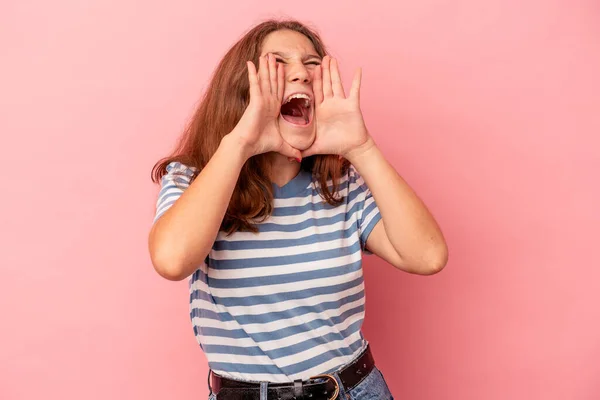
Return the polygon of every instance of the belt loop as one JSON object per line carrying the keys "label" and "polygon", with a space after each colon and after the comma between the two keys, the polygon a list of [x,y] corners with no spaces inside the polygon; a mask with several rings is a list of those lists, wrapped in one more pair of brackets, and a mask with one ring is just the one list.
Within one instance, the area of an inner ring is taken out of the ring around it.
{"label": "belt loop", "polygon": [[303,384],[301,379],[299,379],[294,381],[294,399],[299,400],[303,400],[304,395]]}
{"label": "belt loop", "polygon": [[207,384],[208,382],[209,395],[212,395],[213,393],[211,385],[211,372],[212,372],[210,368],[209,367],[208,373]]}
{"label": "belt loop", "polygon": [[261,382],[260,385],[260,400],[267,400],[268,396],[268,382]]}

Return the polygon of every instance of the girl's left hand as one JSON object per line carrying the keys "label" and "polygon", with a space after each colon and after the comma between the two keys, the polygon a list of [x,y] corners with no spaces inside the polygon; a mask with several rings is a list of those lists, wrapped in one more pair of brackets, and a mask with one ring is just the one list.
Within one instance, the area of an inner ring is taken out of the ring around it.
{"label": "girl's left hand", "polygon": [[348,153],[368,143],[370,138],[364,122],[360,107],[360,98],[361,68],[356,71],[352,84],[349,97],[345,95],[339,72],[337,60],[325,55],[320,67],[314,68],[313,87],[315,106],[316,137],[311,147],[302,152],[302,158],[316,154],[334,154],[347,157]]}

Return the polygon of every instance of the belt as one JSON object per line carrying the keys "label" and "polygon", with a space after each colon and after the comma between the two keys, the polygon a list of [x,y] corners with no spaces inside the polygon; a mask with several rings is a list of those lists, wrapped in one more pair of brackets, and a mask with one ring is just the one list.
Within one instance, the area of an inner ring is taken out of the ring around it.
{"label": "belt", "polygon": [[[288,383],[269,383],[267,387],[267,399],[280,400],[317,400],[324,399],[333,400],[338,396],[340,387],[334,376],[329,373],[312,377],[305,381],[299,380]],[[216,395],[218,400],[248,400],[260,398],[261,383],[255,382],[248,382],[229,379],[212,373],[210,379],[212,393]],[[338,373],[344,389],[347,391],[351,390],[356,386],[371,372],[375,365],[373,356],[368,346],[356,360],[341,369]]]}

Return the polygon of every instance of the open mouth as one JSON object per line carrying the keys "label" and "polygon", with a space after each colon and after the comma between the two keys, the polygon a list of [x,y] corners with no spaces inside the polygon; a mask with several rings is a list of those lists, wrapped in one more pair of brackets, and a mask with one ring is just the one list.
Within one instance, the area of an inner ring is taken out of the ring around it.
{"label": "open mouth", "polygon": [[310,123],[312,111],[311,102],[311,98],[306,94],[299,93],[290,95],[282,105],[281,110],[281,115],[283,119],[292,124],[302,126],[308,125]]}

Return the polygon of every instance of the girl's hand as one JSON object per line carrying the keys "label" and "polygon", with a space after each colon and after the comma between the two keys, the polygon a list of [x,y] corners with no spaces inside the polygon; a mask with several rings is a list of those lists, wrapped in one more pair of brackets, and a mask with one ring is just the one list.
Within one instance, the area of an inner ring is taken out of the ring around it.
{"label": "girl's hand", "polygon": [[254,64],[250,61],[247,62],[249,80],[250,102],[239,122],[230,134],[236,136],[247,150],[248,157],[268,152],[276,152],[298,160],[301,156],[300,151],[290,146],[281,136],[279,128],[279,118],[284,88],[284,73],[282,65],[277,64],[274,55],[268,54],[259,58],[259,68],[258,75]]}
{"label": "girl's hand", "polygon": [[316,135],[315,141],[310,148],[302,152],[302,156],[305,157],[316,154],[336,154],[347,158],[353,150],[358,150],[372,142],[366,128],[360,108],[360,98],[361,68],[356,71],[351,87],[350,95],[346,97],[339,73],[337,61],[328,56],[324,56],[321,66],[314,69],[313,88],[315,101]]}

